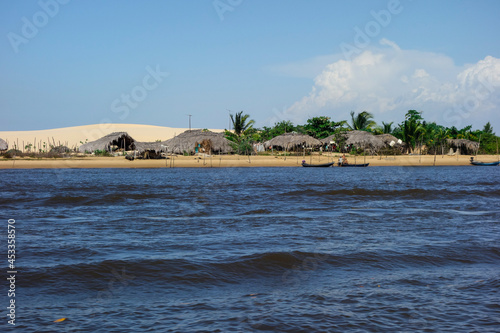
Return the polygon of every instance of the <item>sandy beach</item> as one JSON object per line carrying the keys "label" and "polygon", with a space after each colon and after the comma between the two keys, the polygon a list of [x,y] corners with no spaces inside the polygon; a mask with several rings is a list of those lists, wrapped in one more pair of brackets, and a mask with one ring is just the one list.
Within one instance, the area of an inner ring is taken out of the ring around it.
{"label": "sandy beach", "polygon": [[[156,160],[140,160],[128,161],[123,156],[113,157],[78,157],[53,159],[21,158],[5,159],[0,157],[0,169],[69,168],[165,168],[192,167],[196,168],[225,167],[300,167],[303,156],[278,156],[255,156],[225,155],[214,155],[210,156],[174,156],[173,158]],[[349,163],[369,163],[369,167],[384,166],[459,166],[469,166],[470,156],[436,156],[434,164],[434,156],[424,155],[422,156],[367,156],[365,160],[362,156],[348,156]],[[329,162],[338,160],[338,154],[333,154],[333,156],[321,155],[305,156],[306,162],[316,164]],[[474,159],[487,162],[497,161],[497,156],[485,155]]]}
{"label": "sandy beach", "polygon": [[[123,156],[113,157],[76,156],[65,158],[40,158],[18,157],[11,159],[0,158],[0,169],[51,168],[150,168],[183,167],[299,167],[303,159],[309,164],[317,164],[338,161],[339,153],[326,153],[321,155],[316,153],[311,156],[295,156],[263,155],[255,156],[225,155],[201,156],[174,156],[168,159],[152,160],[140,160],[128,161]],[[9,143],[9,148],[13,148],[14,144],[19,147],[23,147],[29,143],[36,143],[38,147],[41,143],[62,144],[72,148],[80,146],[82,142],[96,140],[107,134],[120,131],[126,132],[137,141],[150,142],[158,140],[166,140],[185,131],[185,128],[176,128],[146,125],[122,124],[99,124],[93,125],[34,131],[6,131],[0,132],[0,137]],[[405,155],[397,156],[348,156],[348,162],[353,163],[369,163],[369,166],[425,166],[470,165],[468,155],[456,156]],[[476,156],[476,160],[488,162],[497,161],[497,156],[488,155],[484,156]],[[223,130],[216,129],[210,131],[219,132]]]}

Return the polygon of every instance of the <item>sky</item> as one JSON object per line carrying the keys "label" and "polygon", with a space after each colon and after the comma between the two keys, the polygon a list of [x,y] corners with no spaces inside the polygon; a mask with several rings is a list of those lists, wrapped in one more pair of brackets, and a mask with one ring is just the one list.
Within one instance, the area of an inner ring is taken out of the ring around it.
{"label": "sky", "polygon": [[229,128],[229,113],[243,111],[256,121],[255,127],[270,126],[285,119],[301,125],[313,116],[329,116],[333,121],[349,120],[351,111],[373,113],[376,123],[389,122],[400,123],[409,109],[421,110],[424,119],[446,126],[482,128],[488,120],[496,133],[500,135],[500,19],[500,0],[467,1],[387,0],[383,1],[279,0],[156,0],[142,1],[120,0],[50,0],[28,1],[2,0],[0,9],[0,131],[36,130],[104,123],[126,123],[188,128],[190,115],[193,128]]}

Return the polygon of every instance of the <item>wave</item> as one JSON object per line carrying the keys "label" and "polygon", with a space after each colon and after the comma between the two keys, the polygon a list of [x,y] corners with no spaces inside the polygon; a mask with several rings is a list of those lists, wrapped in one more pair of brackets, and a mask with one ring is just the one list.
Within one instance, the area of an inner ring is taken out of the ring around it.
{"label": "wave", "polygon": [[386,190],[358,188],[331,190],[324,191],[312,190],[307,190],[291,191],[283,194],[286,196],[310,196],[314,197],[329,196],[355,196],[378,197],[389,197],[393,198],[400,197],[409,197],[413,199],[420,199],[425,198],[425,199],[449,197],[464,196],[469,196],[473,195],[478,196],[491,197],[500,196],[500,190],[496,190],[488,191],[475,188],[470,190],[463,190],[453,191],[445,189],[441,189],[437,191],[434,189],[429,190],[423,189],[399,189],[394,187]]}
{"label": "wave", "polygon": [[368,269],[388,269],[429,266],[439,266],[493,262],[500,260],[500,248],[496,247],[474,246],[431,246],[414,250],[406,249],[405,253],[385,250],[375,251],[364,251],[360,249],[345,254],[321,252],[269,252],[229,258],[220,261],[208,260],[170,259],[138,259],[106,260],[93,263],[79,263],[71,265],[59,265],[54,267],[36,268],[26,268],[23,273],[23,281],[32,284],[55,282],[61,279],[75,283],[79,282],[92,285],[91,281],[110,280],[122,273],[126,275],[140,277],[141,283],[152,280],[157,283],[204,284],[235,283],[247,278],[278,277],[284,274],[296,271],[310,271],[334,268],[345,268],[361,270]]}
{"label": "wave", "polygon": [[63,205],[76,206],[89,205],[93,206],[110,205],[133,201],[140,201],[152,199],[159,199],[166,200],[174,198],[170,195],[167,195],[163,193],[146,193],[112,193],[104,195],[93,193],[91,195],[83,196],[61,195],[55,195],[45,199],[40,203],[44,206],[58,206]]}
{"label": "wave", "polygon": [[272,211],[265,209],[256,209],[258,210],[253,210],[249,211],[239,214],[240,216],[253,215],[265,215],[272,214]]}

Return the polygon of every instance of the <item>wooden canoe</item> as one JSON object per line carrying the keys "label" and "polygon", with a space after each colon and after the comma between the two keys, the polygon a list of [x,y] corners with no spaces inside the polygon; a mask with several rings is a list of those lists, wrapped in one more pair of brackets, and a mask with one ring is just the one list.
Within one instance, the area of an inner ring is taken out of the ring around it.
{"label": "wooden canoe", "polygon": [[484,162],[474,161],[469,162],[473,165],[482,166],[498,166],[500,163],[500,162]]}
{"label": "wooden canoe", "polygon": [[303,162],[302,161],[302,166],[305,167],[329,167],[333,166],[334,162],[329,163],[317,164],[310,164]]}
{"label": "wooden canoe", "polygon": [[340,164],[339,162],[339,166],[342,167],[366,167],[370,164],[369,163],[359,164]]}

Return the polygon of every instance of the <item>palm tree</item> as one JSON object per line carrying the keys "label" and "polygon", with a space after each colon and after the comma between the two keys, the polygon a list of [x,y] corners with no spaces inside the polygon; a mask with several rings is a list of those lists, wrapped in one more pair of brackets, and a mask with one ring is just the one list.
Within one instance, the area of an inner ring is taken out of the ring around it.
{"label": "palm tree", "polygon": [[471,134],[472,125],[469,125],[459,130],[457,134],[457,139],[464,139],[469,140],[471,136],[472,132]]}
{"label": "palm tree", "polygon": [[243,111],[239,111],[234,117],[231,113],[230,117],[233,125],[234,132],[238,137],[252,129],[255,122],[254,120],[249,120],[247,119],[251,116],[247,114],[243,115]]}
{"label": "palm tree", "polygon": [[487,122],[484,127],[483,130],[484,133],[487,134],[493,134],[493,128],[490,123],[491,122]]}
{"label": "palm tree", "polygon": [[383,128],[383,133],[386,134],[392,134],[393,131],[392,126],[393,122],[388,123],[382,122]]}
{"label": "palm tree", "polygon": [[404,120],[402,131],[403,140],[407,145],[409,150],[415,149],[416,144],[421,137],[425,134],[425,129],[423,125],[418,121],[414,119]]}
{"label": "palm tree", "polygon": [[360,130],[369,131],[377,124],[372,120],[374,115],[366,111],[364,111],[360,113],[356,116],[354,116],[355,112],[351,110],[350,116],[351,114],[351,125],[348,125],[350,129],[355,130]]}
{"label": "palm tree", "polygon": [[441,127],[437,130],[436,135],[436,137],[437,143],[438,141],[441,146],[442,154],[444,157],[444,144],[446,140],[449,136],[449,129],[442,127]]}

